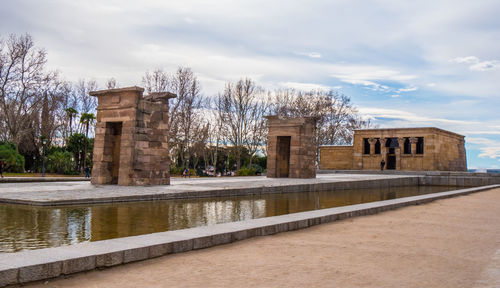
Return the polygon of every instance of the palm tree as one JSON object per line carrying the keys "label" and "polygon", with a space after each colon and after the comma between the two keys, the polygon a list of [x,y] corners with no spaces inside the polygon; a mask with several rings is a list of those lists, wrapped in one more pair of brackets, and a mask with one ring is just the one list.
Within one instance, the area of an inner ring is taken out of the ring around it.
{"label": "palm tree", "polygon": [[70,136],[72,135],[72,120],[78,113],[78,111],[72,107],[69,107],[65,109],[65,111],[67,114],[69,118]]}
{"label": "palm tree", "polygon": [[89,127],[93,122],[96,118],[94,114],[92,113],[82,113],[81,117],[80,118],[80,123],[84,124],[86,128],[86,132],[85,137],[86,135],[86,140],[84,144],[84,152],[82,162],[82,167],[80,168],[84,168],[86,165],[86,157],[88,141],[88,135]]}

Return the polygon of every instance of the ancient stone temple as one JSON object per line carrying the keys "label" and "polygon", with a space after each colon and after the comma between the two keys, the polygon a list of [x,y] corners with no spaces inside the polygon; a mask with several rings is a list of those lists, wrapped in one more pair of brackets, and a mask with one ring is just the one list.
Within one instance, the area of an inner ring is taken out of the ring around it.
{"label": "ancient stone temple", "polygon": [[98,97],[97,118],[95,133],[92,178],[92,184],[144,185],[161,185],[170,184],[170,162],[168,146],[168,99],[177,97],[169,92],[155,93],[143,96],[144,88],[132,87],[91,92],[90,95]]}
{"label": "ancient stone temple", "polygon": [[267,177],[272,178],[316,178],[315,160],[316,154],[316,149],[314,145],[314,134],[316,122],[315,118],[281,118],[277,116],[267,116],[268,132],[268,145],[267,149],[268,153],[267,162]]}
{"label": "ancient stone temple", "polygon": [[385,163],[385,169],[390,170],[423,171],[467,171],[465,145],[464,136],[448,131],[432,127],[426,128],[405,128],[383,129],[372,129],[354,130],[353,146],[326,146],[320,147],[320,169],[351,170],[380,170],[382,159]]}

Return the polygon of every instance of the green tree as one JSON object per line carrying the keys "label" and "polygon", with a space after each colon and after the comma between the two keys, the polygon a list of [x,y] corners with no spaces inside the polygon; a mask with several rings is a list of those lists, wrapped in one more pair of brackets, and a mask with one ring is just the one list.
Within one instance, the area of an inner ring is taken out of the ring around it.
{"label": "green tree", "polygon": [[5,171],[22,173],[24,170],[24,165],[25,161],[24,156],[18,153],[14,144],[10,143],[6,143],[0,142],[0,160],[3,160],[5,167],[4,166]]}
{"label": "green tree", "polygon": [[78,113],[78,112],[75,108],[71,107],[69,107],[65,109],[66,114],[67,113],[69,120],[70,136],[72,135],[72,131],[73,119]]}
{"label": "green tree", "polygon": [[79,133],[75,133],[69,137],[66,141],[67,145],[66,146],[67,151],[71,152],[74,156],[75,165],[74,166],[76,171],[81,171],[81,169],[83,162],[81,161],[82,156],[83,156],[81,152],[84,151],[86,146],[88,147],[89,146],[88,139],[83,134]]}
{"label": "green tree", "polygon": [[51,173],[66,174],[70,174],[72,170],[72,154],[68,151],[55,151],[55,152],[51,154],[47,157],[48,167],[48,171],[53,172]]}
{"label": "green tree", "polygon": [[93,123],[96,118],[94,114],[92,113],[82,113],[81,117],[80,118],[80,123],[84,124],[86,129],[86,132],[85,137],[87,140],[86,142],[85,140],[84,152],[82,162],[83,165],[81,166],[83,167],[87,164],[86,162],[86,158],[88,142],[88,138],[89,126]]}

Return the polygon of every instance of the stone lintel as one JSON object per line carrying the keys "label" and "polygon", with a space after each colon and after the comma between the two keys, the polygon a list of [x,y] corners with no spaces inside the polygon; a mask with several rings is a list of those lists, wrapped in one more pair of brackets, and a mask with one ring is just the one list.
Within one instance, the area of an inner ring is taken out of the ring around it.
{"label": "stone lintel", "polygon": [[89,92],[89,95],[94,96],[102,96],[107,94],[111,94],[127,92],[135,92],[133,91],[140,92],[144,92],[144,88],[142,88],[137,86],[133,86],[131,87],[119,88],[102,90],[94,91]]}
{"label": "stone lintel", "polygon": [[153,92],[148,95],[144,96],[144,99],[147,100],[155,101],[160,100],[166,100],[174,98],[178,97],[177,96],[176,94],[168,92]]}

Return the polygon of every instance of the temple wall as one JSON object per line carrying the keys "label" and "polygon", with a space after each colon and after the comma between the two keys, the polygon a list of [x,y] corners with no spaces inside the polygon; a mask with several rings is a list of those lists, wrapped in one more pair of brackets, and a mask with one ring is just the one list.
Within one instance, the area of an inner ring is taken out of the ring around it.
{"label": "temple wall", "polygon": [[[380,170],[382,158],[386,163],[385,167],[387,170],[389,161],[393,161],[394,165],[394,170],[413,171],[466,171],[465,143],[464,136],[440,129],[431,127],[429,128],[372,129],[356,130],[353,138],[352,153],[347,154],[348,149],[343,146],[329,146],[321,147],[320,167],[323,169],[354,170]],[[423,154],[417,154],[417,143],[419,138],[423,138]],[[405,141],[409,141],[411,148],[409,153],[404,153],[404,145]],[[365,148],[365,140],[366,138],[370,146],[370,153],[366,153]],[[374,147],[378,140],[380,144],[380,150],[377,154]],[[385,146],[386,141],[395,141],[390,148]],[[348,156],[352,156],[352,166],[349,167]],[[339,152],[344,150],[346,154]]]}
{"label": "temple wall", "polygon": [[353,165],[353,146],[325,146],[321,147],[320,154],[320,169],[346,170],[352,169]]}

